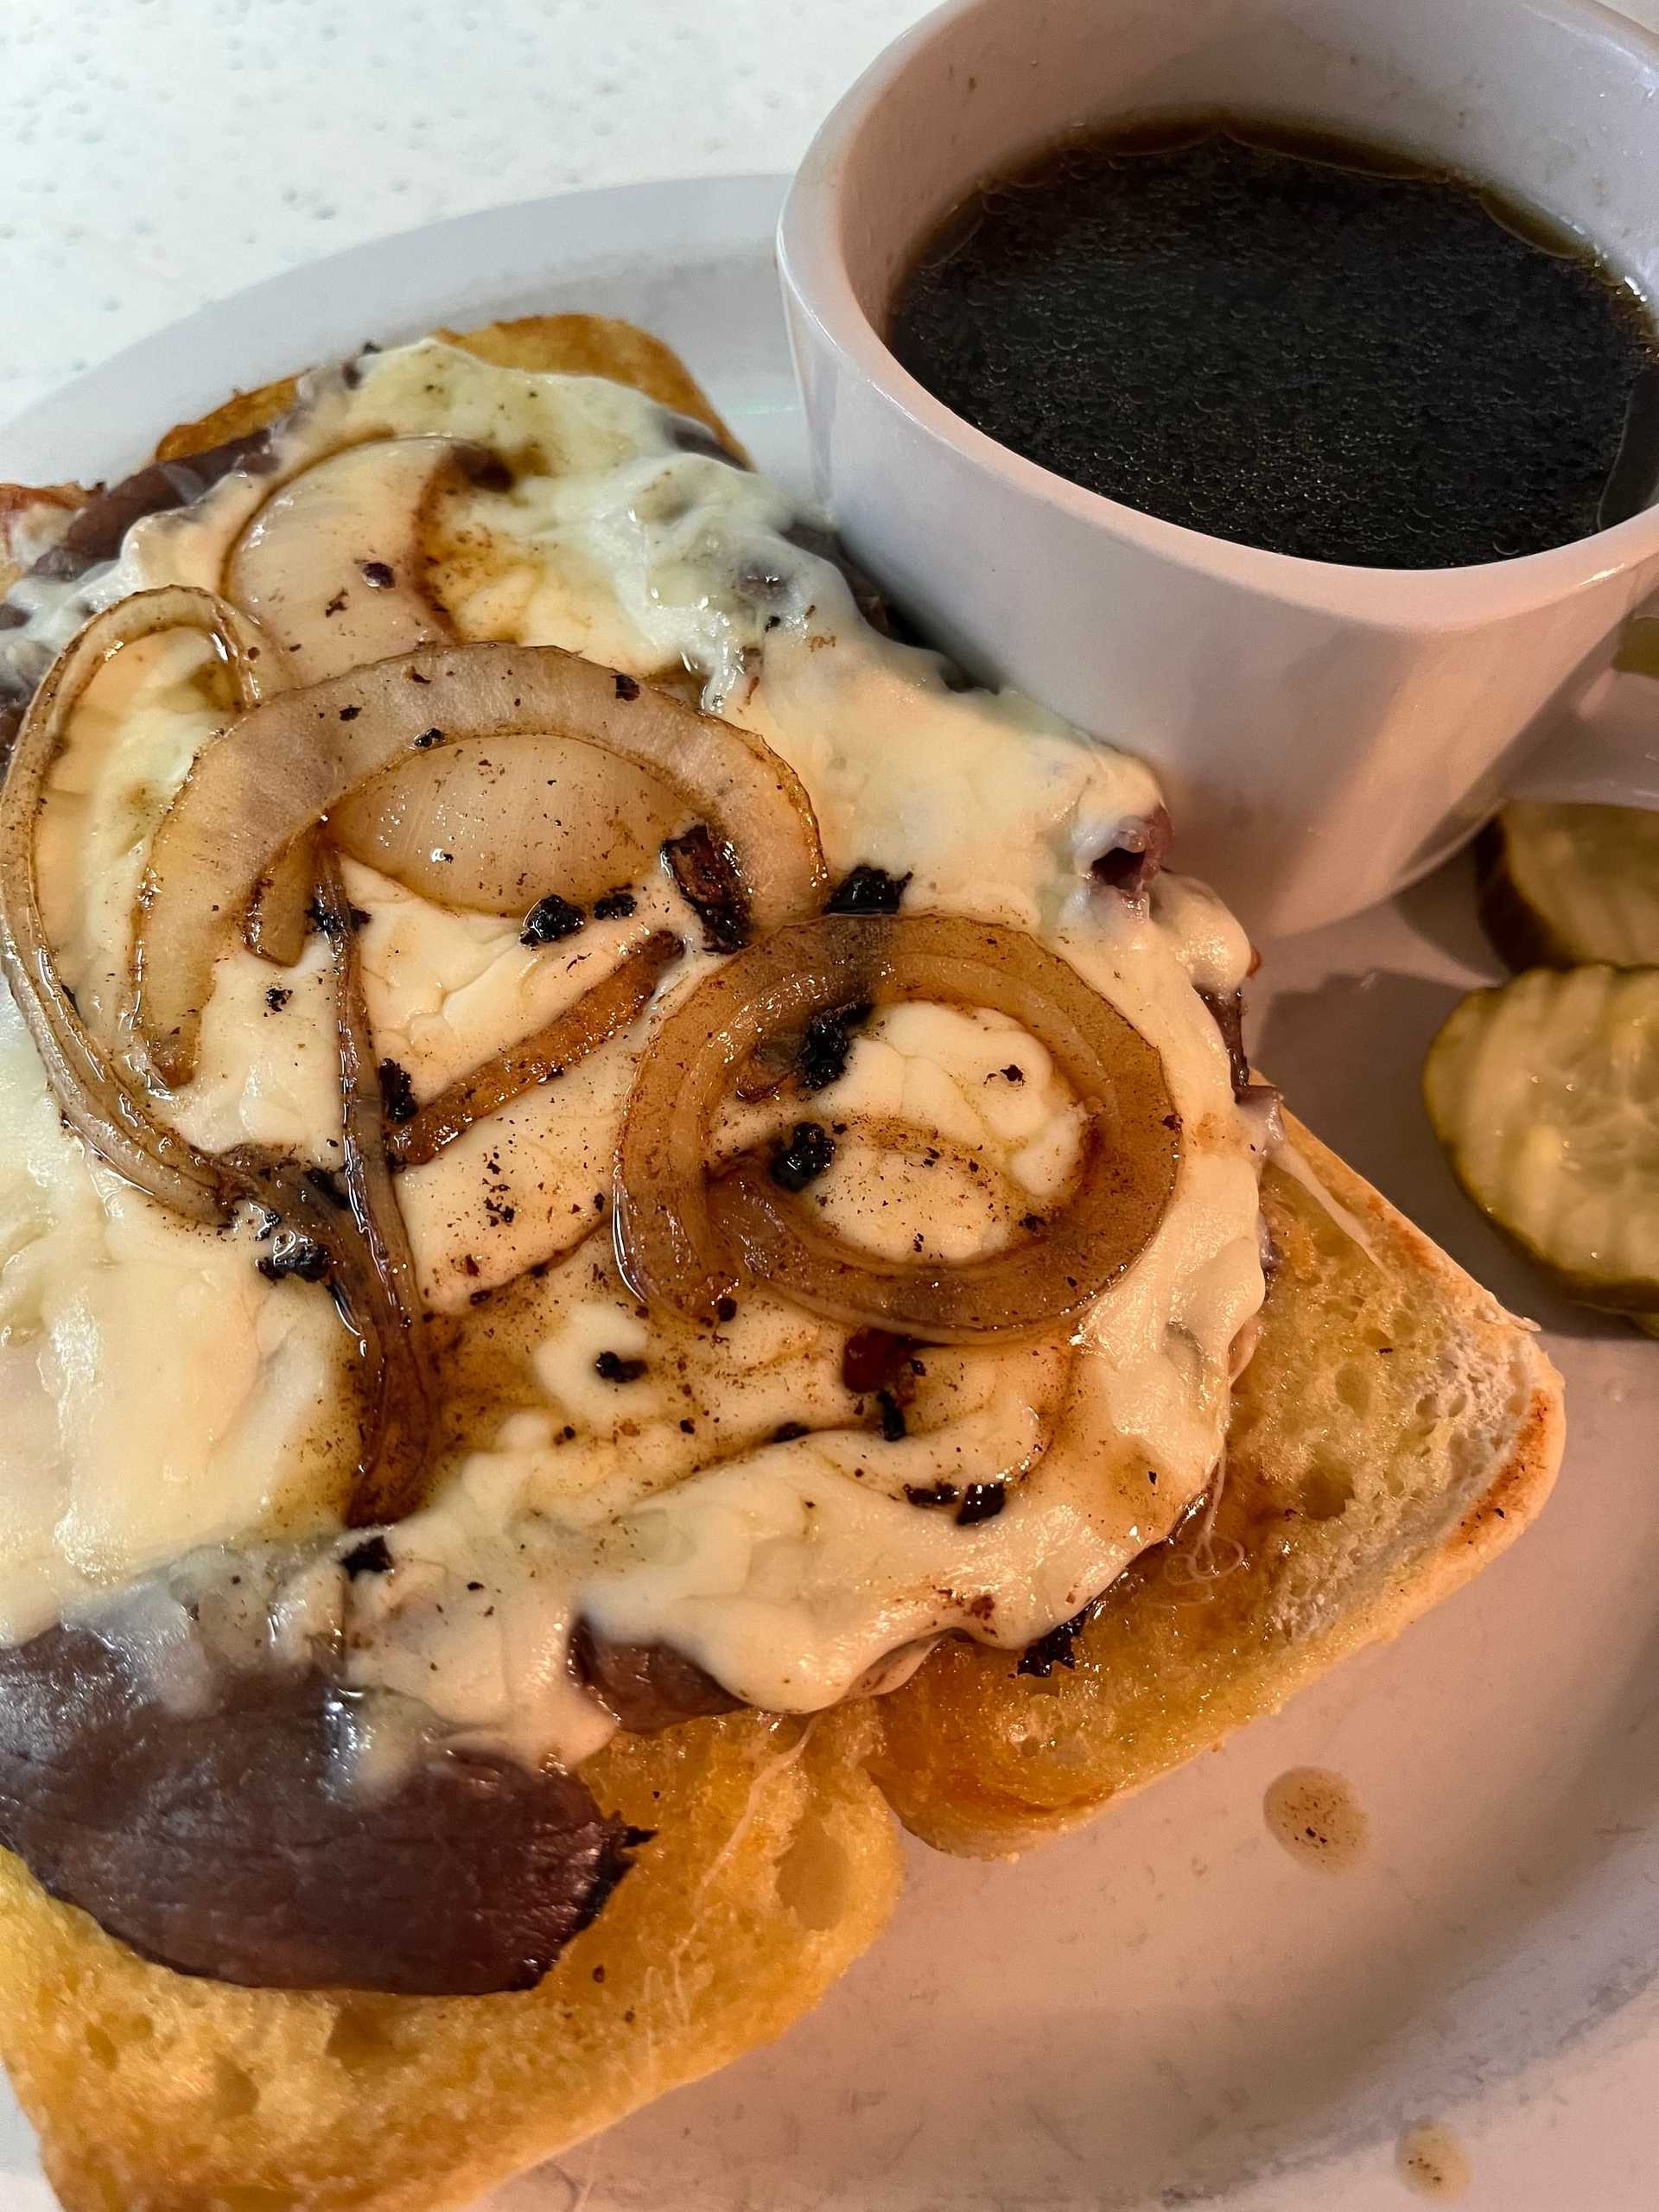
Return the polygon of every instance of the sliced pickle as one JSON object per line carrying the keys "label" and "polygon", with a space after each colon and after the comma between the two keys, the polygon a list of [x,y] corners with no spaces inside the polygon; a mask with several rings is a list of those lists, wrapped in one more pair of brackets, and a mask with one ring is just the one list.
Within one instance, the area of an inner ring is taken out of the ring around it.
{"label": "sliced pickle", "polygon": [[1659,810],[1596,804],[1557,804],[1517,801],[1504,807],[1478,841],[1480,916],[1493,945],[1508,964],[1517,970],[1538,965],[1560,968],[1600,962],[1624,968],[1659,963]]}
{"label": "sliced pickle", "polygon": [[1659,968],[1619,969],[1603,965],[1563,972],[1535,969],[1499,988],[1475,992],[1456,1007],[1432,1045],[1424,1071],[1424,1097],[1438,1136],[1464,1189],[1501,1231],[1541,1267],[1568,1296],[1596,1307],[1647,1315],[1659,1311]]}

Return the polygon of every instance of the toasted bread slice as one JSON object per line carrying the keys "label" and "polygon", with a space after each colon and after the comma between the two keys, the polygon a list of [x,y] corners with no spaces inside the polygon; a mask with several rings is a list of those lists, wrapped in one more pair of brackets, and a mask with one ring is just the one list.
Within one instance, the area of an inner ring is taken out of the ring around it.
{"label": "toasted bread slice", "polygon": [[[498,365],[601,378],[632,385],[659,404],[704,423],[738,461],[747,462],[747,455],[671,347],[643,329],[616,319],[565,313],[492,323],[463,334],[444,327],[435,334]],[[153,457],[159,461],[181,461],[264,428],[293,405],[300,379],[297,372],[235,395],[202,417],[176,425],[160,440]],[[67,483],[43,488],[0,483],[0,596],[3,596],[40,548],[34,542],[92,498],[94,487]]]}
{"label": "toasted bread slice", "polygon": [[[880,1789],[914,1832],[959,1853],[1010,1853],[1057,1834],[1266,1711],[1353,1648],[1396,1631],[1510,1541],[1547,1497],[1561,1446],[1560,1382],[1531,1335],[1304,1131],[1294,1139],[1336,1210],[1285,1173],[1270,1170],[1264,1199],[1281,1253],[1256,1356],[1237,1393],[1225,1482],[1211,1524],[1192,1522],[1126,1576],[1075,1644],[1075,1666],[1033,1680],[1007,1655],[950,1643],[893,1697],[800,1725],[746,1713],[615,1743],[583,1771],[604,1805],[658,1834],[599,1918],[531,1994],[449,2000],[250,1991],[178,1976],[140,1960],[0,1854],[0,2048],[69,2212],[442,2212],[769,2037],[810,2005],[878,1932],[899,1885],[894,1834]],[[671,353],[630,327],[563,315],[493,327],[461,340],[491,358],[632,381],[735,442]],[[161,457],[182,457],[270,420],[292,395],[291,381],[250,393],[162,441]]]}
{"label": "toasted bread slice", "polygon": [[1279,1251],[1255,1356],[1236,1388],[1223,1482],[1213,1512],[1195,1516],[1123,1576],[1073,1645],[1071,1663],[1033,1680],[1007,1655],[960,1643],[944,1647],[913,1681],[880,1706],[884,1742],[874,1770],[906,1826],[936,1847],[969,1855],[1008,1855],[1065,1831],[1261,1714],[1275,1712],[1300,1688],[1360,1645],[1392,1637],[1505,1549],[1545,1503],[1560,1458],[1563,1428],[1560,1381],[1531,1333],[1306,1131],[1292,1125],[1293,1144],[1332,1206],[1280,1166],[1268,1169],[1263,1205]]}
{"label": "toasted bread slice", "polygon": [[[533,316],[488,324],[463,334],[442,327],[434,334],[496,365],[521,368],[537,372],[594,376],[633,386],[660,404],[703,423],[739,460],[747,456],[673,351],[649,333],[620,320],[575,314]],[[237,395],[206,416],[171,429],[156,448],[158,461],[182,459],[262,429],[291,406],[299,384],[297,374]]]}
{"label": "toasted bread slice", "polygon": [[900,1885],[894,1825],[866,1771],[872,1708],[856,1707],[803,1724],[747,1713],[617,1742],[582,1770],[605,1808],[658,1833],[609,1904],[533,1993],[448,2000],[252,1991],[181,1976],[142,1961],[75,1910],[48,1900],[13,1860],[0,1855],[0,2050],[40,2137],[48,2175],[70,2212],[442,2212],[775,2034],[817,2000],[880,1929]]}

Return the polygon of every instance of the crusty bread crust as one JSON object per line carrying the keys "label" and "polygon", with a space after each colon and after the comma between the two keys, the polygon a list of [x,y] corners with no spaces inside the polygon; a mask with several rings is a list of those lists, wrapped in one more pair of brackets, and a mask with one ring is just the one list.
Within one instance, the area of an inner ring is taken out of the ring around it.
{"label": "crusty bread crust", "polygon": [[1335,1209],[1278,1166],[1265,1178],[1263,1205],[1280,1252],[1255,1359],[1236,1388],[1224,1480],[1213,1513],[1197,1515],[1122,1577],[1074,1647],[1075,1665],[1033,1681],[1007,1655],[961,1643],[944,1648],[909,1685],[883,1702],[876,1777],[907,1827],[938,1847],[970,1855],[1007,1856],[1062,1834],[1290,1697],[1352,1650],[1395,1635],[1501,1553],[1544,1505],[1560,1460],[1564,1427],[1560,1379],[1527,1325],[1517,1322],[1351,1170],[1293,1122],[1294,1147]]}
{"label": "crusty bread crust", "polygon": [[[679,359],[665,344],[643,329],[619,320],[577,314],[532,316],[489,324],[463,334],[442,327],[435,334],[499,366],[522,368],[537,372],[594,376],[633,386],[660,404],[702,423],[740,461],[747,459],[742,448]],[[202,418],[170,429],[156,448],[157,460],[183,459],[266,426],[292,405],[299,385],[296,374],[238,395]]]}
{"label": "crusty bread crust", "polygon": [[[1363,1246],[1299,1181],[1270,1170],[1264,1199],[1281,1254],[1255,1359],[1236,1393],[1225,1482],[1212,1517],[1193,1521],[1124,1577],[1076,1645],[1076,1666],[1033,1681],[1006,1654],[949,1643],[893,1697],[800,1724],[746,1713],[615,1743],[583,1771],[605,1808],[658,1834],[626,1883],[535,1993],[458,2001],[251,1991],[182,1978],[140,1960],[0,1854],[0,2049],[69,2212],[442,2212],[774,2035],[814,2002],[880,1930],[901,1880],[889,1802],[914,1832],[958,1853],[1009,1853],[1060,1833],[1287,1698],[1350,1649],[1395,1633],[1511,1541],[1548,1496],[1562,1444],[1560,1381],[1528,1332],[1305,1131],[1293,1130],[1298,1151],[1366,1239]],[[735,442],[667,348],[630,327],[563,315],[493,327],[459,340],[491,359],[628,380]],[[182,457],[270,421],[292,397],[292,379],[245,395],[162,442],[161,458]]]}

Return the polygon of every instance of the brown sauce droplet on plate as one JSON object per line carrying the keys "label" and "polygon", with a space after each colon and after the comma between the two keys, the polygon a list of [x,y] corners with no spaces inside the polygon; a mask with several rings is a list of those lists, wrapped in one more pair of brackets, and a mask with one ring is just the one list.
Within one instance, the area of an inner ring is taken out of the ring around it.
{"label": "brown sauce droplet on plate", "polygon": [[1301,1766],[1282,1772],[1268,1788],[1262,1806],[1268,1829],[1285,1850],[1302,1864],[1329,1874],[1347,1872],[1364,1856],[1370,1840],[1370,1821],[1344,1778],[1326,1770]]}
{"label": "brown sauce droplet on plate", "polygon": [[1471,2181],[1471,2167],[1466,2153],[1451,2131],[1437,2122],[1421,2122],[1404,2131],[1396,2147],[1396,2164],[1402,2180],[1413,2194],[1434,2202],[1454,2202],[1465,2196]]}

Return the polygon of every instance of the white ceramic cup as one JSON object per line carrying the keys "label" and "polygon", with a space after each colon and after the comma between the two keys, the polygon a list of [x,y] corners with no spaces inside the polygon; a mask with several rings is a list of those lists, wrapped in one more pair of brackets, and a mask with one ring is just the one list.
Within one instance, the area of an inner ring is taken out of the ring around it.
{"label": "white ceramic cup", "polygon": [[[1591,0],[954,0],[891,48],[842,99],[814,140],[784,207],[779,245],[785,294],[819,492],[854,555],[938,643],[978,676],[1026,690],[1083,728],[1144,753],[1163,772],[1177,816],[1179,864],[1212,880],[1261,934],[1309,928],[1382,899],[1434,865],[1517,785],[1541,736],[1605,664],[1625,616],[1659,582],[1659,506],[1586,540],[1506,563],[1416,572],[1315,563],[1212,538],[1082,489],[998,445],[947,410],[897,365],[881,335],[895,281],[926,234],[976,184],[1080,124],[1200,109],[1301,123],[1404,146],[1494,183],[1580,232],[1650,298],[1659,297],[1659,41]],[[1585,748],[1584,721],[1548,749],[1552,795],[1659,800],[1659,738],[1617,761]]]}

